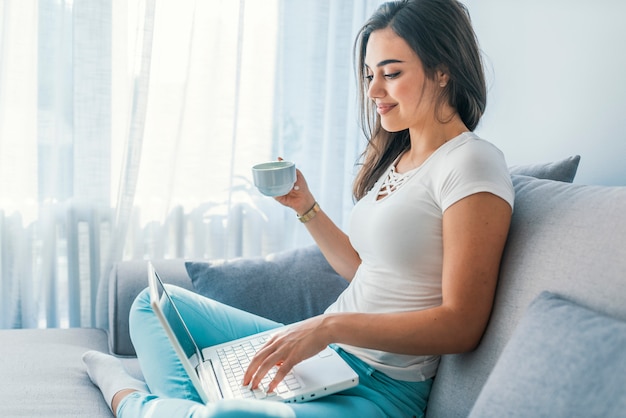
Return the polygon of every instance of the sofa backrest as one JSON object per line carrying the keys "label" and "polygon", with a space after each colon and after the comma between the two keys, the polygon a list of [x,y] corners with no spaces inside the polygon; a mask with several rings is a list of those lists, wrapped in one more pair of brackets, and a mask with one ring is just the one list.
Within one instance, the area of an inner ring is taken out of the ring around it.
{"label": "sofa backrest", "polygon": [[[109,275],[103,278],[98,290],[99,318],[98,327],[107,330],[109,338],[109,348],[111,353],[121,356],[135,356],[135,351],[130,339],[128,318],[131,306],[137,295],[148,286],[148,279],[147,260],[134,260],[117,263],[113,266]],[[159,260],[153,261],[155,267],[161,276],[167,279],[168,283],[192,290],[193,286],[186,272],[184,260],[177,259],[175,260]]]}
{"label": "sofa backrest", "polygon": [[531,301],[544,290],[552,291],[601,313],[626,320],[626,192],[626,187],[585,186],[519,176],[513,176],[516,198],[511,228],[503,257],[493,311],[488,327],[478,348],[470,353],[443,356],[430,398],[427,418],[467,417],[483,386],[517,324]]}

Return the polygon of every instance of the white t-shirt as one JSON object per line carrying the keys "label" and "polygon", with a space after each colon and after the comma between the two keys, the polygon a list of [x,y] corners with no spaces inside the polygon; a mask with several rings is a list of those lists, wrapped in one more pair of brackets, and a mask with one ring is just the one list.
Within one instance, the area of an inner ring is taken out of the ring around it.
{"label": "white t-shirt", "polygon": [[[401,175],[405,180],[388,195],[377,201],[378,192],[395,164],[390,167],[372,189],[354,207],[350,221],[349,232],[351,243],[361,257],[362,262],[349,286],[325,312],[350,312],[383,313],[421,310],[439,306],[442,302],[442,267],[443,263],[442,216],[447,208],[463,198],[479,192],[490,192],[504,199],[513,207],[514,192],[509,172],[503,154],[493,145],[468,132],[449,141],[436,150],[421,166]],[[406,381],[422,381],[435,375],[440,356],[422,356],[402,355],[340,344],[342,348],[393,378]]]}

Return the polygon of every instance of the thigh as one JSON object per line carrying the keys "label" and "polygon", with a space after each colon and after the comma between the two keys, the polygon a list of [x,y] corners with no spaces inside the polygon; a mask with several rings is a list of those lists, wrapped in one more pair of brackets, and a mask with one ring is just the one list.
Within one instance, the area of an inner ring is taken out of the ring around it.
{"label": "thigh", "polygon": [[[189,331],[200,348],[203,348],[230,341],[281,326],[281,324],[236,308],[229,306],[179,287],[168,285],[168,291],[174,302]],[[166,304],[163,309],[168,317],[175,314],[171,308]]]}
{"label": "thigh", "polygon": [[329,418],[343,418],[348,417],[371,418],[387,418],[388,416],[376,403],[356,393],[345,392],[328,396],[314,401],[298,404],[290,404],[297,418],[316,418],[320,417]]}
{"label": "thigh", "polygon": [[[136,298],[131,309],[129,322],[131,338],[137,354],[145,380],[152,393],[161,396],[200,401],[199,397],[163,328],[153,311],[150,302],[149,292],[144,291]],[[228,306],[174,286],[168,286],[168,291],[194,339],[201,348],[232,340],[258,332],[280,326],[280,324]],[[164,313],[168,316],[175,314],[167,303],[164,307]],[[178,327],[175,332],[185,332]]]}

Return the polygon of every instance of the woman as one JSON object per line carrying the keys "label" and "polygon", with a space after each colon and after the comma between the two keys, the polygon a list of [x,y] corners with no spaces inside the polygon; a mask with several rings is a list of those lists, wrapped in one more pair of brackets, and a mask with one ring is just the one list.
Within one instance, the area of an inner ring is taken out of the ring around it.
{"label": "woman", "polygon": [[[291,405],[259,401],[225,401],[203,406],[181,367],[162,333],[150,331],[155,321],[145,292],[137,298],[131,314],[131,334],[151,393],[140,383],[129,378],[115,359],[100,353],[86,353],[88,372],[118,416],[246,416],[377,417],[422,416],[440,355],[472,350],[480,341],[491,311],[500,260],[510,222],[514,195],[505,160],[497,148],[472,133],[484,111],[486,91],[478,47],[466,8],[454,0],[407,0],[383,4],[360,31],[354,49],[361,80],[361,118],[369,143],[363,155],[363,163],[354,184],[355,205],[347,237],[319,208],[300,171],[293,191],[276,200],[295,210],[334,269],[351,283],[324,314],[277,333],[255,357],[241,382],[254,388],[273,366],[280,365],[268,390],[272,390],[293,366],[331,344],[360,376],[358,387],[308,403]],[[182,312],[202,346],[208,346],[280,325],[225,306],[177,288],[174,295],[188,308]]]}

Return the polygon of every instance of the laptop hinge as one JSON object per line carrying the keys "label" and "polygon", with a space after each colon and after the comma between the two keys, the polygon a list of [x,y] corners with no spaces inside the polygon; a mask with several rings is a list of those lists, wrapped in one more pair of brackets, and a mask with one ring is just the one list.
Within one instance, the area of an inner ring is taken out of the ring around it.
{"label": "laptop hinge", "polygon": [[200,362],[196,368],[197,373],[200,378],[202,384],[211,402],[215,402],[224,399],[224,394],[218,383],[217,376],[215,372],[214,366],[211,360],[206,360],[208,361]]}

